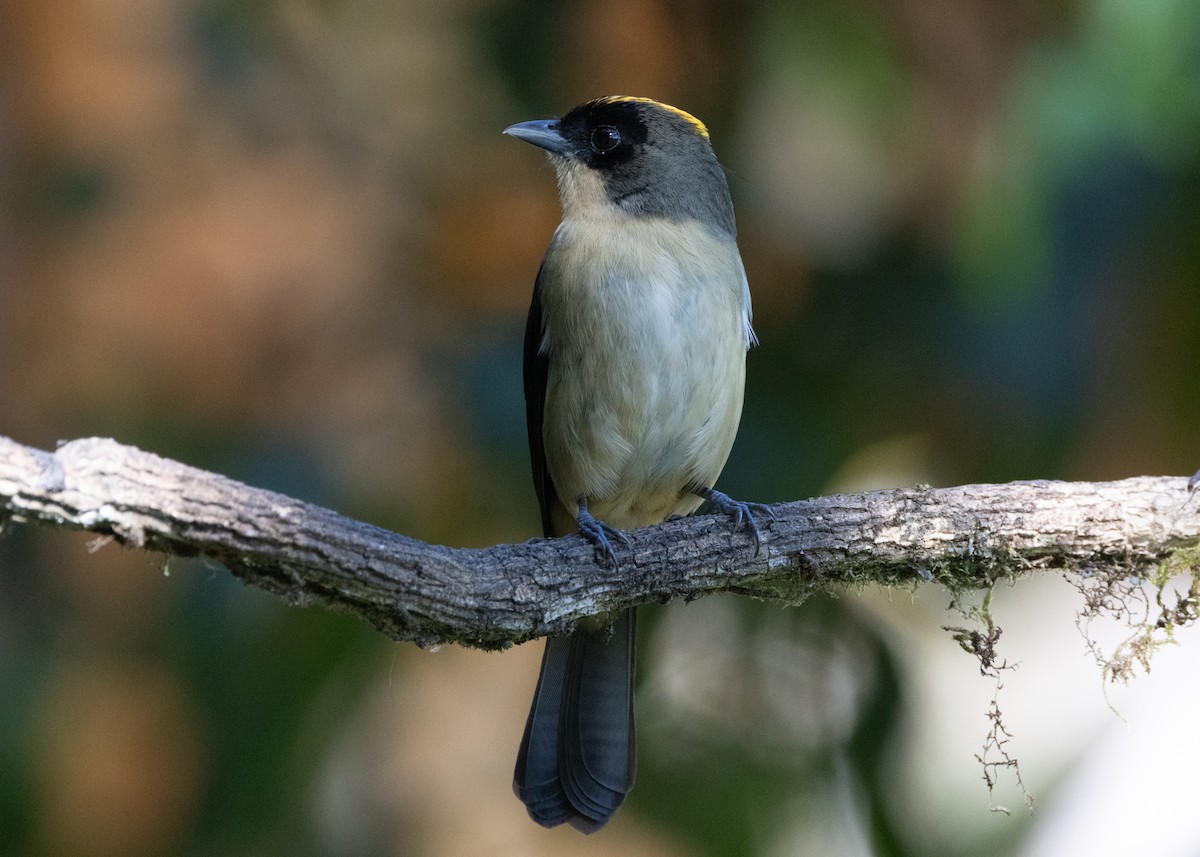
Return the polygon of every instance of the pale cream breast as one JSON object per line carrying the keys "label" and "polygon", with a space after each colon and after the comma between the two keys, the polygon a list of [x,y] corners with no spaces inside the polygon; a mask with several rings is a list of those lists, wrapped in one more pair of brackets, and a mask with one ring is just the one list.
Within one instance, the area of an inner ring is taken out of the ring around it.
{"label": "pale cream breast", "polygon": [[[687,490],[690,485],[713,486],[727,459],[741,416],[750,306],[735,243],[697,223],[636,218],[593,204],[564,219],[547,255],[542,276],[543,350],[549,357],[543,438],[548,469],[565,507],[559,516],[573,520],[577,498],[587,495],[593,515],[621,528],[641,526],[694,510],[701,501]],[[597,223],[612,218],[623,222]]]}

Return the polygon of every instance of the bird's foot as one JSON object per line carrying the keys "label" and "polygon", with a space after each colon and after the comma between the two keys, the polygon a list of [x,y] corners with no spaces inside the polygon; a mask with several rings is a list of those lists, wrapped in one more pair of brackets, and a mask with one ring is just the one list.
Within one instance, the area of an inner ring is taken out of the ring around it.
{"label": "bird's foot", "polygon": [[619,564],[611,540],[616,540],[627,548],[632,548],[632,543],[624,532],[596,518],[588,511],[586,499],[580,499],[577,520],[580,534],[593,544],[596,551],[597,560],[602,562],[606,559],[612,563],[613,568],[617,568]]}
{"label": "bird's foot", "polygon": [[724,493],[711,488],[701,487],[693,489],[695,493],[709,503],[714,511],[728,515],[733,518],[733,525],[736,530],[744,524],[752,531],[755,547],[755,557],[761,553],[762,535],[756,515],[764,515],[772,520],[776,518],[769,505],[735,500]]}

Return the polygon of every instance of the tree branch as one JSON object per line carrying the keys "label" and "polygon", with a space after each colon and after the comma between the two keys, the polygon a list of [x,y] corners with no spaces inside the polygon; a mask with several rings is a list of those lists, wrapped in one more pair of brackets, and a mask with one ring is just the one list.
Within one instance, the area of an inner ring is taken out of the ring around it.
{"label": "tree branch", "polygon": [[427,544],[289,497],[256,488],[106,439],[79,439],[46,453],[0,436],[0,519],[109,534],[125,545],[177,556],[207,556],[222,563],[241,579],[298,604],[321,603],[360,616],[391,637],[428,646],[449,641],[491,649],[564,630],[583,617],[632,604],[727,591],[797,603],[817,590],[852,584],[907,584],[934,579],[955,589],[980,588],[1047,568],[1142,576],[1173,553],[1200,545],[1200,502],[1190,502],[1187,478],[1141,477],[1106,483],[1023,482],[938,489],[922,487],[826,497],[774,506],[775,521],[764,521],[764,550],[756,557],[748,531],[734,531],[724,516],[694,516],[631,532],[632,550],[621,552],[618,570],[597,565],[591,546],[578,536],[477,549],[453,548]]}

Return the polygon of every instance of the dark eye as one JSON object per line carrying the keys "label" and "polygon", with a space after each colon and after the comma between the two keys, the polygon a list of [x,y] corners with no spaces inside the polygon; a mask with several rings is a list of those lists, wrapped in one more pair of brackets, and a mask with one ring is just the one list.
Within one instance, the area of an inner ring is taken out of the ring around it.
{"label": "dark eye", "polygon": [[618,146],[621,142],[621,136],[619,131],[611,126],[606,125],[597,127],[592,133],[591,140],[592,147],[597,153],[604,154],[610,152]]}

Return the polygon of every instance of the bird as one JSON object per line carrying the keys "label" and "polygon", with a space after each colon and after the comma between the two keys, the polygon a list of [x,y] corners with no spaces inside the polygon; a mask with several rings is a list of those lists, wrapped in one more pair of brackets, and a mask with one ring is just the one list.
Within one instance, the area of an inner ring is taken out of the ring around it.
{"label": "bird", "polygon": [[[524,339],[524,388],[533,477],[545,537],[582,533],[595,547],[598,560],[619,568],[618,546],[632,545],[624,531],[690,514],[704,502],[752,531],[756,552],[763,541],[756,515],[771,512],[766,506],[734,500],[713,487],[731,451],[742,412],[747,351],[756,341],[749,288],[737,244],[734,212],[725,174],[714,153],[706,125],[682,109],[645,97],[607,96],[580,104],[558,118],[514,123],[503,132],[546,151],[557,175],[562,214],[536,278]],[[606,825],[634,785],[636,762],[634,706],[635,609],[582,621],[569,636],[548,637],[514,773],[514,790],[534,821],[549,828],[565,823],[587,834]]]}

